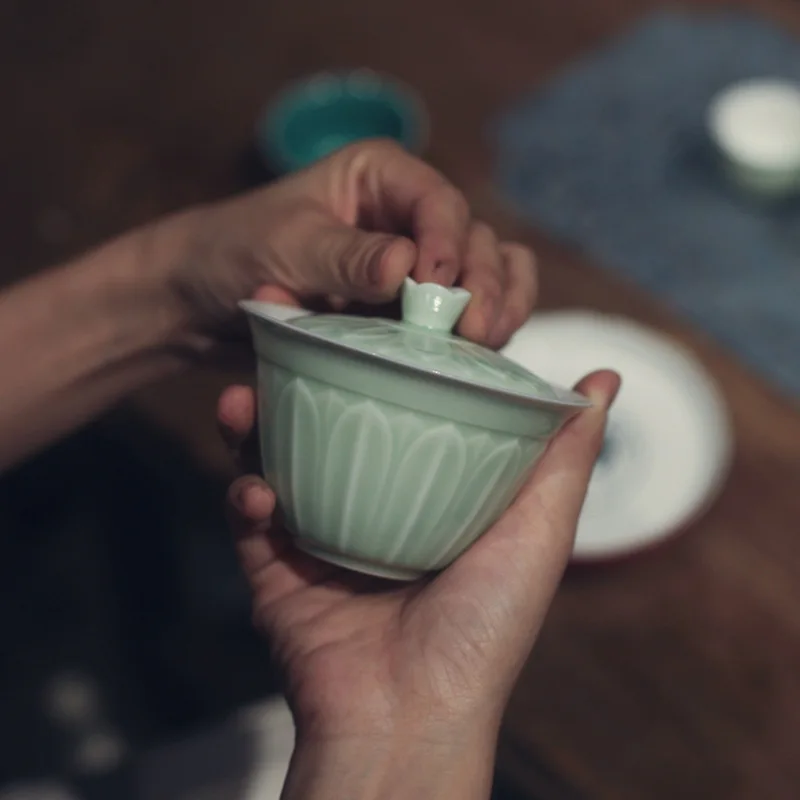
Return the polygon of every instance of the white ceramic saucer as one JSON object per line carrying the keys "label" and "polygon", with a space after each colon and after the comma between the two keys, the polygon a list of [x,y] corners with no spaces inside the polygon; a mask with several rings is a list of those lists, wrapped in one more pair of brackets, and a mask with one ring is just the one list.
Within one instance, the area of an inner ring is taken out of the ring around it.
{"label": "white ceramic saucer", "polygon": [[596,467],[580,520],[573,559],[583,561],[618,558],[649,547],[680,531],[712,501],[727,475],[732,449],[732,439],[726,407],[713,381],[691,355],[665,336],[627,320],[583,311],[535,313],[502,352],[549,381],[569,386],[588,372],[602,368],[612,368],[623,376],[622,388],[609,417],[606,444]]}

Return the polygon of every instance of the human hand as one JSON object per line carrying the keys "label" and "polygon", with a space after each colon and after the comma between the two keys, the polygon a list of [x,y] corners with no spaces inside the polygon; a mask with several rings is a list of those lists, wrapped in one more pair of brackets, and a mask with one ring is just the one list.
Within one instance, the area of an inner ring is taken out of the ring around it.
{"label": "human hand", "polygon": [[[330,796],[330,784],[348,783],[349,797],[391,796],[386,787],[407,786],[395,796],[484,797],[488,792],[495,739],[508,696],[537,636],[569,555],[588,481],[603,438],[606,412],[620,384],[616,374],[602,371],[584,379],[577,387],[594,401],[594,406],[569,423],[551,444],[515,503],[483,537],[441,574],[410,584],[393,583],[353,573],[303,555],[274,520],[275,497],[269,487],[254,474],[240,479],[230,488],[229,507],[239,557],[253,592],[255,621],[266,633],[287,679],[287,693],[298,725],[298,751],[289,782],[298,797]],[[228,441],[238,449],[253,430],[255,397],[247,387],[232,387],[220,399],[219,420]],[[446,778],[448,787],[433,786]],[[352,787],[361,780],[364,791]]]}
{"label": "human hand", "polygon": [[[382,303],[395,299],[406,276],[447,285],[457,283],[472,292],[472,299],[459,323],[459,334],[493,347],[500,347],[530,314],[536,296],[536,272],[532,253],[522,245],[498,241],[490,226],[472,219],[465,198],[440,173],[391,142],[371,141],[350,145],[309,168],[257,191],[187,212],[156,225],[157,241],[166,241],[179,253],[169,281],[201,331],[220,337],[238,315],[237,302],[250,297],[297,305],[321,298],[340,308],[351,301]],[[171,237],[176,236],[182,243],[176,248]]]}

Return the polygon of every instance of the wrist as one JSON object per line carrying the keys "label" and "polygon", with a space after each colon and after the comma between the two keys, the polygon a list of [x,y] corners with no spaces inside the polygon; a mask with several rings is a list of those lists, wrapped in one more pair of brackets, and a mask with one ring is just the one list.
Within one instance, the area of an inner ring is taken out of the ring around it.
{"label": "wrist", "polygon": [[204,356],[214,343],[209,327],[200,310],[183,288],[199,271],[193,255],[198,228],[202,226],[200,210],[191,210],[173,215],[129,234],[133,256],[129,266],[132,273],[130,279],[139,286],[134,295],[139,297],[146,314],[152,321],[155,346],[171,353],[183,360],[195,360]]}
{"label": "wrist", "polygon": [[148,246],[159,266],[163,286],[173,305],[179,309],[184,323],[184,334],[202,354],[213,344],[248,339],[246,322],[238,307],[240,301],[251,297],[260,286],[271,281],[270,259],[263,256],[270,249],[262,242],[258,248],[253,245],[247,220],[241,221],[236,215],[244,212],[235,202],[199,206],[158,221],[146,233]]}
{"label": "wrist", "polygon": [[[169,290],[170,263],[175,257],[177,242],[148,227],[127,234],[101,245],[78,259],[41,276],[26,288],[34,299],[46,293],[46,302],[40,304],[38,311],[54,330],[53,335],[61,331],[63,339],[72,339],[89,349],[102,350],[106,357],[98,367],[113,367],[119,363],[157,356],[180,357],[187,351],[198,346],[187,314]],[[38,280],[49,285],[43,294],[34,283]]]}
{"label": "wrist", "polygon": [[130,392],[186,367],[190,353],[202,346],[192,334],[183,311],[170,295],[164,279],[167,250],[152,238],[152,231],[142,230],[118,238],[65,265],[48,270],[0,294],[0,360],[5,378],[0,416],[0,470],[100,412]]}
{"label": "wrist", "polygon": [[497,729],[492,726],[461,726],[438,732],[435,737],[421,735],[416,731],[395,731],[391,734],[364,738],[351,736],[339,738],[308,736],[299,731],[283,797],[287,800],[314,800],[336,796],[347,797],[351,800],[403,800],[414,797],[435,797],[441,800],[487,800],[491,791],[497,735]]}

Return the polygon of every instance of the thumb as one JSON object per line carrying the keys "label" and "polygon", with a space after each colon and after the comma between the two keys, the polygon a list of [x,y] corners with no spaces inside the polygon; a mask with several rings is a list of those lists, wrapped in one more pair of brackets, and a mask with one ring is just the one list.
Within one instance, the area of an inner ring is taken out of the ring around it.
{"label": "thumb", "polygon": [[345,226],[337,226],[317,234],[315,238],[319,287],[324,294],[340,296],[344,299],[376,303],[389,301],[397,295],[404,280],[414,269],[417,256],[416,246],[408,239],[383,233],[367,232]]}
{"label": "thumb", "polygon": [[570,422],[553,440],[514,504],[489,531],[440,576],[441,590],[468,587],[476,594],[483,592],[497,606],[513,610],[511,616],[529,636],[538,631],[571,552],[575,533],[594,463],[602,444],[607,411],[619,388],[619,377],[613,372],[601,371],[586,378],[576,387],[594,401],[594,405]]}

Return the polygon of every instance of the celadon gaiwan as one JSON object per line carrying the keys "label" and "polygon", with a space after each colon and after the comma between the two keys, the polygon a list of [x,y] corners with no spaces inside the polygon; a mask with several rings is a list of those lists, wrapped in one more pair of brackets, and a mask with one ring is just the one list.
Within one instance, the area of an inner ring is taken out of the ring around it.
{"label": "celadon gaiwan", "polygon": [[401,322],[336,314],[313,314],[249,300],[241,304],[249,318],[258,360],[258,398],[262,461],[266,480],[273,486],[296,545],[314,556],[357,571],[408,581],[449,565],[508,508],[552,438],[568,419],[590,404],[584,396],[550,384],[501,355],[451,333],[471,296],[466,290],[407,280],[403,289]]}

